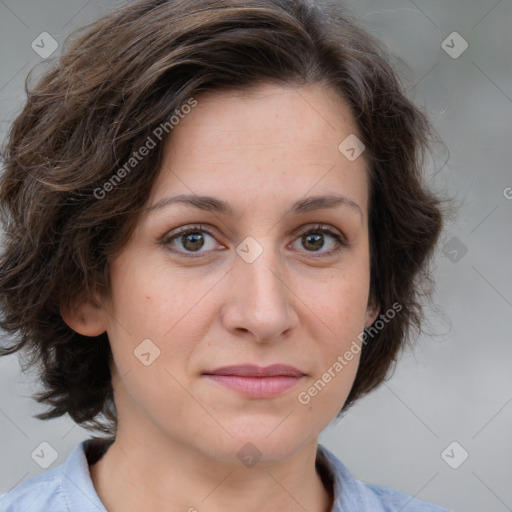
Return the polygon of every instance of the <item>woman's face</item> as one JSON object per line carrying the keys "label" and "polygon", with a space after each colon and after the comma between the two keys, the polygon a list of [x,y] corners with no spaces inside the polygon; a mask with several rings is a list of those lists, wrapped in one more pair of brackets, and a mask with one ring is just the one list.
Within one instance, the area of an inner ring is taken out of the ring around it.
{"label": "woman's face", "polygon": [[[130,242],[111,265],[112,294],[105,304],[105,325],[114,355],[114,383],[120,435],[134,439],[163,439],[207,457],[228,462],[249,454],[270,462],[284,459],[317,438],[342,407],[354,382],[359,358],[359,333],[375,319],[368,308],[369,290],[368,187],[364,158],[348,159],[337,146],[357,130],[349,110],[333,92],[320,86],[285,88],[265,84],[246,96],[230,92],[212,92],[196,97],[197,105],[174,127],[165,149],[160,174]],[[273,373],[264,369],[271,365],[287,365],[296,370],[275,368]],[[343,356],[349,350],[352,359]]]}

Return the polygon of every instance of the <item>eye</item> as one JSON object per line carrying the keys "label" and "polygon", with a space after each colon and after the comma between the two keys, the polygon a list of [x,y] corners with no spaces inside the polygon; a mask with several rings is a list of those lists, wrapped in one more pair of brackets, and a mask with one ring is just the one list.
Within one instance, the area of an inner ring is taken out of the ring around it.
{"label": "eye", "polygon": [[[214,250],[218,245],[213,235],[202,226],[189,226],[180,228],[176,231],[172,232],[165,236],[162,242],[171,252],[178,253],[185,257],[197,257],[192,254],[196,253],[200,256],[207,252]],[[206,249],[203,251],[200,249]]]}
{"label": "eye", "polygon": [[[201,225],[183,227],[166,235],[162,240],[162,244],[170,251],[184,257],[188,257],[192,258],[201,256],[216,249],[219,245],[216,241],[214,235],[208,230]],[[315,257],[331,255],[341,250],[346,243],[342,235],[335,231],[331,227],[320,224],[303,232],[301,236],[293,243],[301,243],[307,250],[307,252],[313,253],[310,257]],[[330,241],[326,244],[325,239],[327,234]],[[227,247],[221,245],[222,250]],[[320,251],[326,247],[327,245],[327,250]]]}
{"label": "eye", "polygon": [[[331,255],[339,251],[346,245],[345,241],[341,235],[335,231],[329,226],[324,226],[321,224],[309,229],[303,233],[295,243],[299,242],[302,246],[306,248],[307,252],[318,253],[320,256]],[[325,247],[325,234],[331,239],[327,244],[327,250],[319,251]],[[311,257],[317,257],[315,253]]]}

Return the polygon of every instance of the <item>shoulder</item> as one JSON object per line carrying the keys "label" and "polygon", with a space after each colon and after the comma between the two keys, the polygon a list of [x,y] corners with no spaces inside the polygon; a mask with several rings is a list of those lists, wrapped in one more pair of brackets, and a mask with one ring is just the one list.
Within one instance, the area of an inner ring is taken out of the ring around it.
{"label": "shoulder", "polygon": [[89,465],[94,459],[99,457],[108,445],[104,440],[92,438],[84,441],[75,446],[66,459],[61,465],[40,474],[16,486],[9,491],[0,495],[0,512],[72,512],[76,511],[85,512],[106,512],[95,490],[90,476]]}
{"label": "shoulder", "polygon": [[0,495],[0,512],[16,512],[24,510],[32,512],[41,512],[50,510],[53,512],[68,512],[64,497],[61,491],[61,478],[60,473],[63,466],[59,466],[51,470],[45,472],[18,485],[9,491]]}
{"label": "shoulder", "polygon": [[361,482],[364,487],[376,497],[378,501],[382,504],[383,508],[386,512],[397,512],[403,510],[407,510],[407,512],[450,512],[449,510],[435,504],[415,498],[400,491],[375,484]]}
{"label": "shoulder", "polygon": [[334,505],[331,512],[406,512],[450,512],[449,510],[434,504],[420,500],[397,490],[379,485],[369,483],[356,479],[342,462],[330,451],[322,445],[318,445],[317,461],[328,470],[332,482],[334,494]]}

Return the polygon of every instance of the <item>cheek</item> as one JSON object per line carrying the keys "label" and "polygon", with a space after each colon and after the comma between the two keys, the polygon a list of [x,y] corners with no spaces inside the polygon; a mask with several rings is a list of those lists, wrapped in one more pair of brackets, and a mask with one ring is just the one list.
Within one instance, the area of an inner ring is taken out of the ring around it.
{"label": "cheek", "polygon": [[298,403],[310,414],[322,420],[326,419],[330,421],[340,410],[347,398],[356,376],[360,359],[361,345],[360,340],[364,327],[367,299],[366,286],[361,286],[361,282],[344,281],[332,287],[321,296],[312,301],[314,314],[309,315],[311,328],[315,330],[312,336],[316,341],[309,359],[318,363],[314,365],[314,371],[306,386],[302,387],[297,398]]}
{"label": "cheek", "polygon": [[[144,371],[140,360],[136,359],[137,354],[149,352],[159,354],[151,368],[163,365],[171,369],[173,373],[186,371],[186,364],[194,350],[198,340],[203,338],[208,327],[213,306],[205,298],[209,290],[215,283],[214,278],[196,279],[191,278],[190,273],[172,271],[160,262],[155,263],[149,258],[135,258],[133,254],[128,258],[122,255],[113,263],[111,274],[112,290],[108,333],[117,367],[122,374],[129,370]],[[154,382],[156,377],[153,372],[147,383]],[[167,381],[170,375],[164,374],[162,380]]]}
{"label": "cheek", "polygon": [[[358,369],[361,349],[361,335],[364,329],[368,296],[369,279],[364,267],[352,266],[333,274],[318,287],[318,293],[309,296],[307,303],[312,310],[308,313],[308,324],[311,331],[311,338],[317,341],[311,347],[310,361],[316,361],[312,377],[302,389],[296,401],[311,414],[317,415],[321,418],[332,418],[339,412],[351,389]],[[310,311],[305,307],[304,311]]]}
{"label": "cheek", "polygon": [[[296,401],[300,410],[307,414],[308,418],[317,418],[313,421],[318,422],[318,430],[324,429],[328,424],[339,412],[346,401],[355,379],[358,368],[360,356],[360,342],[357,337],[358,329],[354,329],[350,333],[348,328],[347,332],[339,333],[339,337],[331,343],[324,343],[312,357],[320,361],[314,372],[305,384],[298,390]],[[321,354],[317,353],[321,350]]]}
{"label": "cheek", "polygon": [[204,287],[204,282],[197,280],[191,284],[175,273],[171,273],[166,266],[153,263],[150,258],[137,257],[136,253],[129,258],[122,255],[113,263],[111,271],[112,295],[110,306],[113,318],[135,337],[154,337],[160,341],[173,326],[183,318],[197,300],[197,296],[202,292],[199,288]]}
{"label": "cheek", "polygon": [[364,325],[368,299],[369,285],[368,273],[363,268],[347,267],[329,275],[316,282],[315,286],[310,282],[304,284],[300,291],[300,296],[309,309],[312,322],[318,324],[318,328],[339,337],[335,341],[339,342],[356,329],[362,329]]}

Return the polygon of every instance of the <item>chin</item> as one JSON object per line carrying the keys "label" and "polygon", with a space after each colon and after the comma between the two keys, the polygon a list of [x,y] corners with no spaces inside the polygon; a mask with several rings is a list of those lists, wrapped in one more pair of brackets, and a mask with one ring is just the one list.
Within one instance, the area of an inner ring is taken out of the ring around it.
{"label": "chin", "polygon": [[319,436],[305,429],[303,424],[289,422],[290,418],[285,419],[286,413],[279,418],[273,416],[258,420],[254,418],[239,419],[234,423],[226,424],[227,429],[234,437],[224,436],[223,442],[216,442],[219,459],[231,463],[235,462],[245,464],[244,460],[249,460],[248,466],[258,458],[258,465],[280,463],[292,456],[295,452],[316,439]]}

